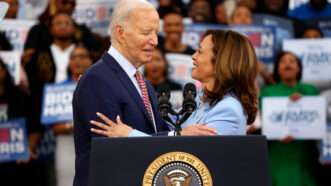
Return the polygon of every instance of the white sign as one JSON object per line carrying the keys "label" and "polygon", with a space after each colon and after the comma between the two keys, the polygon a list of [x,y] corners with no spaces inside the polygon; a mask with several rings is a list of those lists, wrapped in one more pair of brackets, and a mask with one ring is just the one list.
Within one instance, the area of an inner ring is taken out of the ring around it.
{"label": "white sign", "polygon": [[104,36],[108,36],[108,31],[110,20],[112,14],[113,8],[116,2],[116,0],[86,0],[82,1],[78,1],[77,5],[74,12],[73,16],[76,21],[81,24],[86,24],[90,29],[91,27],[92,31],[100,34]]}
{"label": "white sign", "polygon": [[11,76],[13,77],[14,81],[15,84],[18,85],[20,80],[20,65],[21,53],[17,51],[6,52],[2,51],[1,53],[0,51],[0,56],[6,64]]}
{"label": "white sign", "polygon": [[283,49],[286,51],[290,51],[297,55],[302,61],[303,69],[303,74],[302,81],[305,82],[312,83],[317,85],[321,84],[330,83],[331,81],[331,74],[330,76],[331,68],[331,39],[290,39],[288,40],[284,40],[283,45]]}
{"label": "white sign", "polygon": [[192,79],[191,74],[192,69],[193,65],[192,59],[190,55],[189,55],[169,53],[165,55],[169,66],[168,70],[169,78],[176,82],[177,82],[184,86],[187,83],[191,82],[191,83],[196,81]]}
{"label": "white sign", "polygon": [[297,139],[323,139],[326,134],[326,102],[325,98],[317,96],[305,96],[299,100],[294,102],[287,97],[270,97],[262,99],[262,133],[267,136],[268,139],[282,139],[288,136],[291,136]]}
{"label": "white sign", "polygon": [[12,45],[15,51],[19,51],[22,52],[24,48],[24,44],[26,40],[28,32],[32,26],[37,22],[33,21],[9,19],[6,19],[2,21],[1,20],[0,29],[0,30],[5,32],[7,37]]}

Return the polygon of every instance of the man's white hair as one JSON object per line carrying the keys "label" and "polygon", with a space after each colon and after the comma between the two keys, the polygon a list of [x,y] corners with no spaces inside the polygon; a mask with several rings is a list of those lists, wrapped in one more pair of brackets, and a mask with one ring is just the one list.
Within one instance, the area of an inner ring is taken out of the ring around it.
{"label": "man's white hair", "polygon": [[149,2],[145,0],[118,0],[113,10],[110,22],[110,35],[113,42],[113,38],[115,30],[116,25],[124,24],[128,19],[129,15],[132,11],[133,10],[139,8],[150,8],[156,10],[156,8]]}

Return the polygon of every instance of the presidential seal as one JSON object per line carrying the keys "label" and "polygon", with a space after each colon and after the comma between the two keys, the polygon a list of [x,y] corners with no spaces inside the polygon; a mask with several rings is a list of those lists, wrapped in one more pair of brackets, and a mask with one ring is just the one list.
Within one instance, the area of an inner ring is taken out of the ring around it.
{"label": "presidential seal", "polygon": [[185,152],[171,152],[162,155],[152,162],[147,169],[144,174],[142,186],[212,186],[213,184],[211,175],[208,169],[204,163],[200,159],[193,155]]}

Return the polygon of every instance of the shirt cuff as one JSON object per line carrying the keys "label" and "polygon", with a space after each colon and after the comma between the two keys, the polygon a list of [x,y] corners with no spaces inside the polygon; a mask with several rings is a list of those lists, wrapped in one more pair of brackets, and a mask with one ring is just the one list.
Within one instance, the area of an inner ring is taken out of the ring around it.
{"label": "shirt cuff", "polygon": [[128,137],[145,137],[150,136],[140,131],[133,129],[135,130],[133,130],[129,133]]}
{"label": "shirt cuff", "polygon": [[169,133],[168,131],[168,136],[175,136],[175,131],[170,131]]}

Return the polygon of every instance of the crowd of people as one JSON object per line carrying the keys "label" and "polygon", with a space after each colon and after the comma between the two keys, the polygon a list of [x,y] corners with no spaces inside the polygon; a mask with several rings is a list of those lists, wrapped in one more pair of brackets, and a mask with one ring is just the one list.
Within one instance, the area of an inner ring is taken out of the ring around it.
{"label": "crowd of people", "polygon": [[[80,76],[106,52],[111,44],[111,38],[94,32],[88,26],[76,22],[72,15],[79,0],[48,0],[46,8],[39,16],[36,24],[28,32],[21,58],[20,80],[18,85],[15,84],[4,61],[0,58],[0,109],[5,106],[6,117],[1,117],[1,122],[20,117],[26,118],[28,136],[29,158],[23,161],[0,163],[0,183],[4,185],[59,186],[72,185],[74,171],[73,122],[63,122],[48,126],[43,125],[40,120],[42,108],[43,89],[48,84],[56,84],[79,81]],[[193,0],[189,1],[179,0],[161,0],[153,2],[158,5],[157,10],[162,23],[162,33],[158,37],[158,47],[153,51],[152,62],[144,65],[144,76],[152,85],[157,93],[166,88],[174,91],[183,89],[182,84],[170,78],[167,54],[176,54],[193,55],[195,51],[192,46],[183,43],[183,35],[185,31],[185,20],[190,20],[191,24],[238,25],[255,25],[255,15],[270,15],[290,20],[293,24],[293,38],[321,39],[326,37],[321,28],[316,24],[316,20],[331,20],[331,4],[326,0],[312,0],[289,12],[289,0]],[[268,146],[269,152],[270,170],[273,186],[301,186],[305,185],[314,186],[325,186],[331,183],[328,177],[331,173],[331,165],[319,163],[319,141],[307,140],[298,140],[289,135],[285,139],[269,141]],[[331,87],[319,87],[302,82],[303,65],[298,56],[291,52],[277,49],[272,71],[269,64],[259,60],[256,65],[258,77],[255,81],[255,86],[259,93],[259,110],[262,109],[262,99],[266,97],[277,96],[289,97],[294,102],[307,95],[318,95],[323,90]],[[18,20],[19,0],[0,0],[9,3],[9,9],[4,19]],[[0,51],[12,51],[13,47],[8,37],[4,32],[0,32]],[[246,129],[248,134],[256,135],[261,133],[260,127],[253,124]],[[67,157],[62,157],[65,152]]]}

